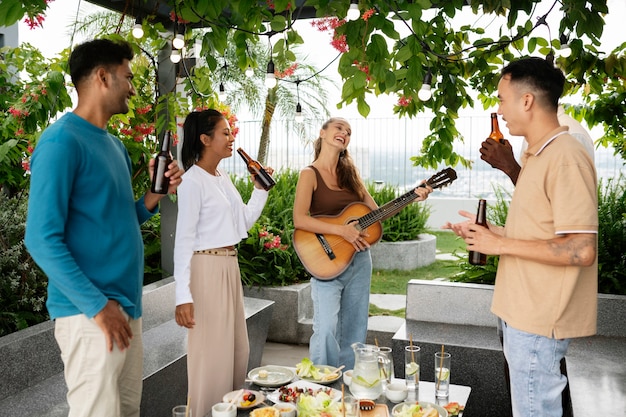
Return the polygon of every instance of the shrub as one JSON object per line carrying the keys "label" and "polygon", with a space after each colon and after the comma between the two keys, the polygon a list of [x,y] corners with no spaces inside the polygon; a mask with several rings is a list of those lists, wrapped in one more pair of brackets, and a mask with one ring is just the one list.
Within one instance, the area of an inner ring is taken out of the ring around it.
{"label": "shrub", "polygon": [[626,253],[624,249],[626,245],[626,177],[621,173],[618,178],[609,179],[605,185],[601,180],[598,193],[599,207],[599,234],[598,245],[599,293],[626,295]]}
{"label": "shrub", "polygon": [[[269,193],[268,201],[259,219],[248,233],[248,238],[238,244],[239,258],[242,280],[245,285],[281,286],[288,285],[308,280],[310,276],[304,268],[297,255],[293,246],[293,235],[294,229],[292,212],[296,185],[298,178],[298,171],[288,170],[275,174],[276,186],[271,189]],[[245,201],[249,199],[252,192],[253,185],[249,177],[241,178],[233,177],[233,182]]]}
{"label": "shrub", "polygon": [[[599,223],[598,246],[598,293],[608,294],[626,295],[626,254],[623,249],[626,245],[626,177],[621,173],[618,178],[609,179],[606,184],[601,181],[598,186],[598,211]],[[450,278],[452,281],[494,284],[499,256],[489,256],[486,266],[475,266],[468,263],[466,253],[462,256],[457,255],[460,260],[459,265],[461,271]],[[488,206],[488,218],[492,224],[503,225],[506,219],[511,196],[501,188],[496,188],[496,204]]]}
{"label": "shrub", "polygon": [[[420,202],[414,202],[405,207],[398,213],[382,222],[383,230],[383,235],[381,240],[387,242],[397,242],[417,239],[418,235],[426,231],[426,224],[430,215],[430,208],[427,204]],[[389,185],[385,185],[381,187],[369,182],[367,188],[377,204],[381,206],[393,200],[401,195],[397,188]]]}
{"label": "shrub", "polygon": [[27,207],[27,200],[22,193],[12,198],[8,198],[0,192],[0,298],[2,302],[0,308],[0,337],[5,335],[49,319],[45,305],[47,285],[47,278],[35,263],[26,249],[24,243],[25,223]]}

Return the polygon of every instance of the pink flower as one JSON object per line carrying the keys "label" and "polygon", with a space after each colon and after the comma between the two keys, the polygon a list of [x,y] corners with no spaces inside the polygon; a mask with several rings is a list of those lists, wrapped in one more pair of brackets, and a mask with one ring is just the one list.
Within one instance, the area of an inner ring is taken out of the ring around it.
{"label": "pink flower", "polygon": [[21,164],[23,169],[26,173],[29,173],[30,171],[30,161],[28,160],[23,160]]}
{"label": "pink flower", "polygon": [[139,114],[145,114],[149,112],[152,108],[152,105],[148,105],[144,107],[137,108],[136,111]]}
{"label": "pink flower", "polygon": [[408,107],[411,102],[412,102],[412,98],[411,97],[407,97],[403,96],[399,98],[397,105],[403,107]]}

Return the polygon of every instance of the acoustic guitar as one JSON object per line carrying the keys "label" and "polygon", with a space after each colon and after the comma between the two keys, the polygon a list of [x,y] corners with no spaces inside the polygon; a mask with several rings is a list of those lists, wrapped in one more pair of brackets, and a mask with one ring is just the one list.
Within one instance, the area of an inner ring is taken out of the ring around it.
{"label": "acoustic guitar", "polygon": [[[338,235],[328,234],[319,234],[302,230],[296,228],[293,238],[294,248],[303,265],[310,274],[316,278],[324,280],[329,280],[336,277],[346,270],[356,253],[352,244]],[[368,235],[363,238],[371,245],[378,242],[383,235],[382,221],[396,214],[419,196],[412,190],[387,203],[375,210],[371,210],[368,206],[360,202],[355,202],[348,205],[337,216],[316,216],[317,219],[333,224],[344,225],[355,221],[354,226],[359,230],[366,230]],[[457,177],[456,172],[449,167],[430,177],[421,187],[428,185],[434,189],[440,188],[453,182]]]}

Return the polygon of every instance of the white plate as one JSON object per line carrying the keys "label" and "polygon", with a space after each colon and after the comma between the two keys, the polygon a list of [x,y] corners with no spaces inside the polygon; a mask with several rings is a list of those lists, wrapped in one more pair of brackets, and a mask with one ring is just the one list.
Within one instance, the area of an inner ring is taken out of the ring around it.
{"label": "white plate", "polygon": [[[331,391],[329,395],[335,400],[341,400],[341,392],[338,390],[314,383],[303,380],[298,380],[294,382],[285,386],[284,388],[308,390],[312,390],[313,392],[317,392],[321,390],[326,390],[330,389]],[[275,403],[284,402],[280,400],[280,388],[267,395],[267,399]]]}
{"label": "white plate", "polygon": [[[440,417],[448,417],[447,411],[442,407],[438,405],[433,403],[420,401],[419,404],[423,407],[421,408],[426,408],[430,407],[435,408],[438,412]],[[410,407],[415,403],[404,402],[394,406],[391,413],[391,417],[398,417],[399,414],[404,407]]]}
{"label": "white plate", "polygon": [[[296,373],[299,379],[310,382],[327,385],[331,384],[338,380],[343,375],[341,370],[335,374],[336,376],[329,380],[319,380],[300,376]],[[332,366],[326,365],[313,365],[324,375],[327,369],[329,374],[338,369]]]}
{"label": "white plate", "polygon": [[[252,390],[244,389],[246,390],[241,390],[233,391],[228,393],[223,396],[223,401],[229,403],[234,396],[240,397],[235,401],[235,405],[240,409],[249,409],[255,407],[260,404],[265,400],[265,396],[261,392]],[[256,397],[254,402],[249,405],[245,406],[242,405],[243,397],[244,393],[253,393]]]}
{"label": "white plate", "polygon": [[[278,366],[268,365],[252,369],[248,374],[248,379],[259,386],[270,387],[275,387],[284,385],[292,381],[295,376],[295,372],[289,368]],[[259,376],[260,371],[264,371],[268,373],[264,379]]]}

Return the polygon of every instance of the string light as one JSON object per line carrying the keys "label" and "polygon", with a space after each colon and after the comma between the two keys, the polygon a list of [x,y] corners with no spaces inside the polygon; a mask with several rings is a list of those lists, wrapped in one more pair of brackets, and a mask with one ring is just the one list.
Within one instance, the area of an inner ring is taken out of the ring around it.
{"label": "string light", "polygon": [[220,101],[225,101],[226,97],[225,87],[223,83],[220,83],[218,97]]}
{"label": "string light", "polygon": [[432,79],[432,74],[430,70],[429,69],[424,78],[424,80],[422,86],[418,92],[418,98],[422,101],[429,101],[432,96],[432,89],[431,85]]}
{"label": "string light", "polygon": [[277,85],[277,81],[275,75],[275,67],[272,59],[268,62],[267,69],[265,79],[265,86],[270,89],[275,87]]}
{"label": "string light", "polygon": [[569,40],[567,36],[565,34],[561,34],[560,37],[560,44],[559,55],[565,58],[571,56],[571,48],[569,44]]}
{"label": "string light", "polygon": [[352,21],[357,20],[360,16],[360,11],[358,5],[358,0],[351,0],[349,8],[347,12],[347,17],[346,15],[347,20]]}
{"label": "string light", "polygon": [[175,49],[171,51],[170,59],[172,63],[179,63],[181,60],[181,54],[179,50]]}
{"label": "string light", "polygon": [[172,46],[176,49],[180,50],[181,49],[185,46],[184,36],[181,34],[176,34],[172,42]]}
{"label": "string light", "polygon": [[254,71],[252,67],[250,66],[249,65],[245,71],[245,75],[249,78],[250,78],[254,75]]}
{"label": "string light", "polygon": [[299,99],[299,85],[301,81],[302,80],[298,79],[296,81],[297,101],[295,117],[295,122],[297,123],[301,123],[304,121],[304,117],[302,112],[302,108]]}
{"label": "string light", "polygon": [[144,35],[144,31],[141,22],[139,18],[137,18],[134,26],[131,32],[134,38],[139,39],[141,39]]}

